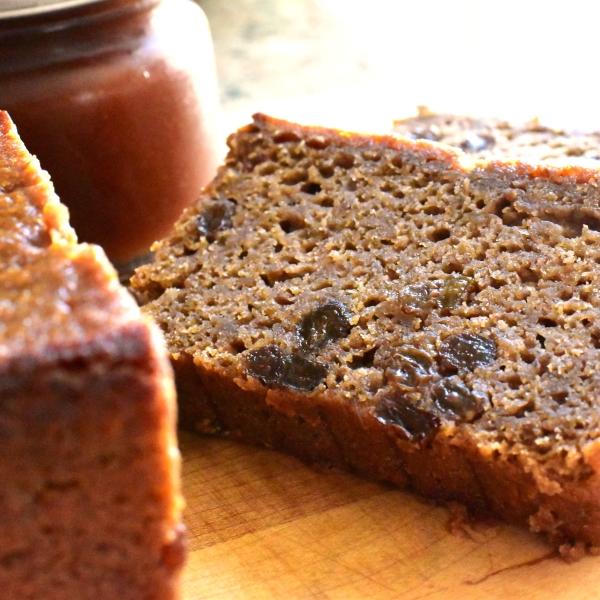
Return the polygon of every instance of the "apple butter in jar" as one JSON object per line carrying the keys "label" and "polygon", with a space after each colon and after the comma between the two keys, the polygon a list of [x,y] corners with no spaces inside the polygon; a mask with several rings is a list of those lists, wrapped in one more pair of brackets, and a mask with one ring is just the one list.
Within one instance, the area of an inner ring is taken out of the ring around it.
{"label": "apple butter in jar", "polygon": [[213,53],[208,25],[201,9],[191,0],[8,0],[0,5],[0,108],[8,111],[28,149],[39,158],[43,168],[49,172],[58,194],[71,212],[71,222],[81,240],[101,244],[114,262],[126,262],[146,253],[153,242],[166,234],[185,207],[195,200],[203,186],[212,178],[218,161],[217,120],[217,90]]}

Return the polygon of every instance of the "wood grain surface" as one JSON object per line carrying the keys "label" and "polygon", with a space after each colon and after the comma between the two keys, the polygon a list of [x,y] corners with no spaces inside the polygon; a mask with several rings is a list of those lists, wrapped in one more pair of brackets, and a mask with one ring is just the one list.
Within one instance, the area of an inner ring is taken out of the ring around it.
{"label": "wood grain surface", "polygon": [[454,600],[522,598],[528,600],[600,599],[600,557],[589,556],[569,565],[555,555],[536,535],[501,523],[474,523],[451,529],[449,509],[430,504],[409,493],[359,479],[347,474],[314,470],[288,456],[219,439],[207,438],[181,431],[180,442],[183,459],[183,483],[187,504],[185,519],[189,531],[190,553],[184,576],[184,600],[219,599],[359,599]]}

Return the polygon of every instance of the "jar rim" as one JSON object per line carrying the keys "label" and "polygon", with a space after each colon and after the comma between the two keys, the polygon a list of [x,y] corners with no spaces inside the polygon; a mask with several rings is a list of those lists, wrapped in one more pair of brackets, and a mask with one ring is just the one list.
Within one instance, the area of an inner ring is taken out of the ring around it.
{"label": "jar rim", "polygon": [[91,4],[104,2],[108,0],[5,0],[0,8],[0,19],[37,15]]}

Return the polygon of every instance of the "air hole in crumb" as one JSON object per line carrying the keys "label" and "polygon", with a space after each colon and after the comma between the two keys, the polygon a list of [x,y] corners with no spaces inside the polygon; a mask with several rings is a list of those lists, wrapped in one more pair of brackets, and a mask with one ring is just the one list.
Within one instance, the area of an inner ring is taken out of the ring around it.
{"label": "air hole in crumb", "polygon": [[248,251],[246,250],[242,250],[238,256],[239,259],[243,259],[247,257],[248,255]]}
{"label": "air hole in crumb", "polygon": [[538,362],[536,371],[539,376],[543,376],[548,371],[548,367],[551,361],[551,357],[547,352],[538,358]]}
{"label": "air hole in crumb", "polygon": [[299,230],[304,229],[306,225],[304,219],[299,216],[289,216],[279,223],[282,230],[286,233],[290,233]]}
{"label": "air hole in crumb", "polygon": [[322,188],[320,184],[315,182],[307,182],[301,186],[301,191],[308,194],[313,195],[315,195],[321,192]]}
{"label": "air hole in crumb", "polygon": [[441,206],[432,205],[424,208],[423,213],[429,215],[440,215],[444,213],[445,212],[445,208]]}
{"label": "air hole in crumb", "polygon": [[233,354],[238,354],[243,352],[246,350],[246,346],[242,339],[237,338],[230,343],[230,346]]}
{"label": "air hole in crumb", "polygon": [[531,364],[535,361],[536,357],[534,353],[525,351],[521,354],[521,359],[527,364]]}
{"label": "air hole in crumb", "polygon": [[351,369],[365,368],[369,368],[373,366],[374,358],[378,348],[374,347],[372,349],[365,351],[363,355],[354,355],[351,362],[348,364]]}
{"label": "air hole in crumb", "polygon": [[393,243],[391,240],[384,238],[380,239],[380,245],[390,246],[394,244]]}
{"label": "air hole in crumb", "polygon": [[323,198],[319,198],[316,202],[321,206],[323,207],[330,208],[334,206],[334,200],[332,197],[328,196],[324,196]]}
{"label": "air hole in crumb", "polygon": [[536,337],[536,339],[539,343],[542,349],[545,349],[545,345],[546,339],[545,337],[539,334],[537,334]]}
{"label": "air hole in crumb", "polygon": [[35,232],[29,240],[30,243],[34,246],[42,248],[49,246],[52,242],[51,236],[49,232],[45,230]]}
{"label": "air hole in crumb", "polygon": [[381,303],[382,300],[378,298],[370,298],[364,303],[364,307],[367,308],[376,306]]}
{"label": "air hole in crumb", "polygon": [[503,224],[510,227],[523,225],[522,224],[527,215],[519,212],[513,207],[511,202],[507,199],[503,198],[495,204],[493,211],[496,215],[502,219]]}
{"label": "air hole in crumb", "polygon": [[497,216],[501,218],[504,210],[512,206],[511,202],[506,199],[507,198],[502,198],[494,204],[493,209],[493,213]]}
{"label": "air hole in crumb", "polygon": [[585,327],[589,326],[591,323],[591,321],[587,318],[585,318],[581,320],[581,324]]}
{"label": "air hole in crumb", "polygon": [[548,328],[557,327],[557,323],[555,320],[548,318],[542,317],[538,319],[538,324]]}
{"label": "air hole in crumb", "polygon": [[268,288],[273,286],[273,282],[270,278],[263,274],[261,274],[260,277]]}
{"label": "air hole in crumb", "polygon": [[278,241],[274,247],[274,251],[275,253],[279,253],[283,248],[283,245],[280,243]]}
{"label": "air hole in crumb", "polygon": [[333,285],[331,281],[329,280],[322,280],[324,281],[317,282],[312,286],[313,291],[319,291],[324,289],[331,288]]}
{"label": "air hole in crumb", "polygon": [[392,157],[391,162],[392,165],[400,169],[404,166],[404,162],[400,156],[396,155],[397,156]]}
{"label": "air hole in crumb", "polygon": [[[439,242],[449,238],[451,234],[447,228],[440,228],[435,230],[434,230],[428,235],[429,239],[433,242]],[[462,273],[462,267],[461,270]]]}
{"label": "air hole in crumb", "polygon": [[527,267],[523,267],[518,269],[517,273],[522,283],[536,283],[539,281],[540,277],[539,273]]}
{"label": "air hole in crumb", "polygon": [[280,294],[278,294],[274,297],[274,301],[278,304],[282,306],[287,306],[291,305],[295,303],[295,298],[291,297],[287,297]]}
{"label": "air hole in crumb", "polygon": [[475,206],[479,209],[481,210],[482,209],[485,207],[485,202],[483,199],[479,199],[475,202]]}
{"label": "air hole in crumb", "polygon": [[551,398],[558,404],[561,405],[565,403],[568,397],[568,391],[558,391],[550,394]]}
{"label": "air hole in crumb", "polygon": [[529,401],[518,409],[514,414],[513,416],[519,418],[521,418],[526,415],[526,414],[535,410],[535,404],[531,401]]}
{"label": "air hole in crumb", "polygon": [[560,291],[558,295],[559,297],[562,301],[566,301],[571,299],[573,295],[573,291],[569,288],[565,288],[561,290]]}
{"label": "air hole in crumb", "polygon": [[506,380],[506,381],[510,388],[514,390],[516,390],[520,388],[523,384],[523,383],[519,375],[515,374],[508,376]]}

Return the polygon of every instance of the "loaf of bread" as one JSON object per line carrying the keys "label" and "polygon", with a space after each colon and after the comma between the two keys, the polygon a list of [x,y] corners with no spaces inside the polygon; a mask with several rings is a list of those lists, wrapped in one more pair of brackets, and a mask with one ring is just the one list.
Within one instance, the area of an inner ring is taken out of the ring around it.
{"label": "loaf of bread", "polygon": [[175,226],[171,236],[156,245],[154,262],[139,269],[131,281],[135,295],[163,330],[176,372],[182,425],[289,452],[308,462],[321,463],[403,486],[440,501],[461,501],[474,513],[493,515],[547,534],[553,543],[600,545],[600,376],[596,370],[600,357],[600,175],[592,170],[497,162],[468,166],[459,152],[435,143],[388,136],[367,136],[298,125],[260,115],[229,138],[230,151],[215,180]]}
{"label": "loaf of bread", "polygon": [[6,113],[0,112],[0,482],[0,598],[11,600],[173,600],[178,597],[179,574],[185,554],[183,532],[180,524],[182,503],[179,492],[179,464],[175,434],[175,404],[172,372],[159,331],[142,315],[131,296],[119,285],[114,270],[98,247],[77,244],[64,206],[59,203],[48,179],[22,145]]}
{"label": "loaf of bread", "polygon": [[425,107],[419,107],[418,116],[394,121],[393,132],[414,139],[424,139],[443,143],[460,148],[471,158],[481,160],[501,159],[508,160],[518,159],[527,162],[549,162],[561,166],[576,164],[592,168],[600,168],[600,131],[580,131],[544,125],[538,118],[520,122],[491,117],[472,117],[432,112]]}

